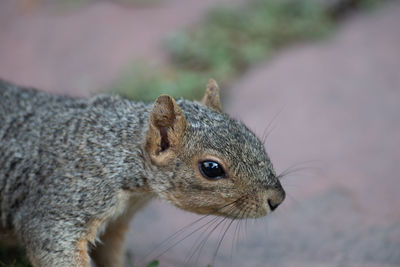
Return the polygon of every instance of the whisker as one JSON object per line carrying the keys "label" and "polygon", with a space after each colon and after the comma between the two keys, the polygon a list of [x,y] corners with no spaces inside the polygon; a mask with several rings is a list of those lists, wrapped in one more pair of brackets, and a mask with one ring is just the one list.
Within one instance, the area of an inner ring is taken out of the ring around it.
{"label": "whisker", "polygon": [[[247,232],[248,226],[247,227],[248,222],[248,218],[246,216],[245,221],[244,225],[245,223],[244,228],[244,235],[247,236]],[[249,209],[250,208],[246,208],[245,211],[247,212]]]}
{"label": "whisker", "polygon": [[[180,229],[168,237],[160,243],[157,245],[143,257],[144,261],[140,263],[144,263],[147,258],[157,250],[159,249],[166,244],[176,238],[182,233],[196,224],[205,219],[208,217],[213,216],[212,214],[206,214],[208,215],[204,215]],[[233,204],[240,199],[239,197],[239,199],[225,205],[219,208],[214,210],[214,212],[216,212],[220,211],[229,206]],[[196,231],[199,229],[195,230]]]}
{"label": "whisker", "polygon": [[144,259],[146,259],[153,253],[167,243],[172,240],[187,229],[199,222],[212,215],[208,214],[201,217],[190,223],[174,233],[157,245],[149,252],[144,256]]}
{"label": "whisker", "polygon": [[262,139],[262,143],[265,147],[266,143],[266,142],[269,136],[275,128],[276,126],[272,127],[274,128],[268,129],[271,127],[272,123],[274,123],[277,118],[282,112],[284,109],[284,107],[276,113],[266,127],[263,133]]}
{"label": "whisker", "polygon": [[227,217],[223,217],[220,222],[218,222],[206,236],[197,246],[195,250],[192,254],[192,256],[198,251],[195,263],[197,263],[198,260],[204,247],[207,242],[207,241],[213,232],[224,222],[228,219]]}
{"label": "whisker", "polygon": [[[152,254],[159,249],[160,249],[166,244],[170,242],[173,242],[174,239],[179,237],[182,233],[206,218],[210,216],[212,216],[212,214],[207,214],[198,219],[191,223],[185,226],[181,229],[177,231],[169,237],[163,241],[148,253],[146,254],[141,262],[143,264],[150,256]],[[205,227],[209,224],[215,222],[215,217],[208,222],[195,229],[188,234],[183,237],[172,245],[166,248],[162,253],[158,254],[155,258],[157,258],[161,256],[181,242],[185,240],[191,236],[196,232]],[[238,199],[225,205],[214,210],[213,213],[215,213],[229,207],[234,204],[242,198],[238,198]]]}
{"label": "whisker", "polygon": [[223,233],[223,234],[219,242],[218,243],[216,250],[213,256],[212,263],[212,265],[214,265],[217,254],[222,243],[225,237],[228,230],[232,224],[234,222],[235,218],[233,218],[228,225]]}
{"label": "whisker", "polygon": [[[208,232],[210,228],[214,226],[214,222],[218,221],[218,219],[222,220],[224,218],[220,217],[215,217],[215,221],[211,224],[210,223],[207,227],[196,239],[189,251],[189,253],[185,259],[184,264],[184,266],[187,266],[190,262],[192,257],[193,257],[197,250],[197,248],[201,242],[200,240],[202,239],[204,234]],[[197,263],[198,258],[197,256],[196,261]]]}
{"label": "whisker", "polygon": [[208,222],[203,225],[202,225],[180,239],[170,246],[165,249],[162,253],[158,254],[155,258],[158,258],[165,254],[167,252],[174,247],[194,234],[195,233],[209,224],[214,222],[219,219],[219,217],[215,217]]}
{"label": "whisker", "polygon": [[320,168],[309,166],[304,166],[304,165],[317,162],[321,162],[317,160],[309,160],[311,161],[306,161],[294,164],[283,171],[277,176],[278,179],[282,179],[283,178],[291,175],[294,173],[300,172],[306,170],[320,170]]}
{"label": "whisker", "polygon": [[214,218],[205,224],[197,228],[188,234],[186,235],[182,238],[167,248],[161,253],[156,256],[155,258],[158,258],[165,254],[167,252],[174,247],[194,234],[195,233],[209,224],[214,222],[214,221],[219,219],[220,218],[216,217]]}
{"label": "whisker", "polygon": [[[239,227],[242,220],[236,220],[236,224],[232,241],[231,249],[231,253],[230,258],[231,265],[232,267],[233,259],[233,251],[237,249],[238,248],[234,246],[238,244],[237,243],[239,239],[239,234],[238,229],[240,232],[240,227]],[[244,211],[241,211],[240,216],[241,217],[243,217],[244,213]]]}
{"label": "whisker", "polygon": [[[202,241],[201,244],[200,242],[196,248],[196,250],[199,250],[195,263],[197,263],[197,262],[202,250],[208,239],[214,231],[218,228],[220,224],[224,222],[226,223],[228,218],[229,217],[224,217],[221,222],[218,223],[207,235]],[[240,201],[246,197],[248,196],[246,195],[243,196],[236,200],[233,204],[236,204]],[[236,205],[232,206],[231,211],[237,206],[234,206]],[[193,255],[195,252],[194,250]],[[230,212],[227,213],[230,214]]]}
{"label": "whisker", "polygon": [[238,227],[240,220],[236,220],[235,223],[236,223],[235,228],[232,239],[231,247],[230,260],[230,266],[232,266],[233,262],[233,252],[235,248],[234,246],[236,241],[236,236]]}
{"label": "whisker", "polygon": [[[207,241],[208,237],[213,233],[215,229],[217,229],[220,224],[226,220],[226,217],[216,217],[216,219],[221,219],[221,221],[217,223],[214,227],[200,243],[197,242],[202,238],[203,234],[205,234],[211,226],[213,226],[212,224],[208,226],[204,232],[197,238],[191,249],[191,250],[195,247],[196,247],[192,253],[190,253],[190,255],[185,261],[185,265],[183,266],[186,266],[186,263],[189,263],[191,259],[196,253],[197,250],[199,250],[198,256],[196,259],[196,263],[198,260],[199,255],[200,257],[201,251],[204,245],[202,245],[204,240]],[[235,207],[231,207],[232,210]]]}
{"label": "whisker", "polygon": [[[222,228],[221,233],[225,226],[227,221],[228,217],[224,217],[207,235],[196,247],[196,248],[191,254],[189,258],[189,259],[193,257],[196,252],[197,251],[198,251],[197,256],[195,261],[195,265],[197,263],[203,249],[207,241],[213,232],[223,223],[224,223],[223,227]],[[244,195],[232,203],[233,205],[230,210],[226,212],[228,213],[226,214],[231,215],[231,210],[232,211],[237,207],[236,205],[241,201],[247,197],[247,195]]]}
{"label": "whisker", "polygon": [[290,176],[296,173],[298,173],[305,170],[309,170],[311,168],[307,167],[299,167],[297,168],[293,168],[289,170],[286,170],[277,176],[278,179],[282,179],[282,178]]}

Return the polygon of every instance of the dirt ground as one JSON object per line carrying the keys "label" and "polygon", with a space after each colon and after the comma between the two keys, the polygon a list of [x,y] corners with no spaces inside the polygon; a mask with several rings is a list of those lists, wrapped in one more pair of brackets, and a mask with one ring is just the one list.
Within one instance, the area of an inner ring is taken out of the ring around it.
{"label": "dirt ground", "polygon": [[[400,266],[400,26],[400,3],[393,1],[376,10],[351,16],[343,22],[332,36],[320,42],[297,45],[280,52],[273,60],[255,67],[235,82],[231,88],[225,88],[229,95],[224,110],[243,121],[261,137],[271,120],[271,132],[267,140],[266,148],[279,173],[292,166],[306,168],[282,180],[288,195],[287,199],[277,211],[262,220],[243,222],[238,227],[234,224],[221,247],[214,266]],[[25,11],[16,8],[13,1],[7,0],[0,3],[0,77],[22,84],[31,85],[58,93],[85,96],[94,88],[105,88],[131,60],[162,61],[166,58],[159,46],[160,40],[168,33],[198,20],[214,1],[166,1],[161,5],[127,8],[105,0],[69,13],[58,13],[51,9],[41,8]],[[200,217],[179,210],[165,203],[154,201],[133,220],[127,244],[130,255],[140,261],[155,245],[185,225]],[[152,255],[160,260],[160,266],[179,266],[192,251],[197,237],[186,239],[159,258],[160,249]],[[212,260],[220,235],[218,230],[206,244],[195,266],[207,266]],[[235,231],[242,238],[237,242],[233,242]]]}

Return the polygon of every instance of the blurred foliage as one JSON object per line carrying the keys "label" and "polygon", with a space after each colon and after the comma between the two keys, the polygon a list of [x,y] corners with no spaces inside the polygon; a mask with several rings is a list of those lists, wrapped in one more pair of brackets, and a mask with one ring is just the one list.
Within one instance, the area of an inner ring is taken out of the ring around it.
{"label": "blurred foliage", "polygon": [[221,84],[226,83],[248,68],[249,66],[267,58],[278,49],[295,41],[321,37],[328,32],[332,25],[332,20],[318,3],[312,0],[254,0],[241,6],[231,6],[218,7],[210,10],[204,21],[198,25],[175,34],[166,40],[165,46],[171,58],[171,64],[162,69],[142,65],[133,67],[124,73],[112,87],[114,92],[123,96],[137,100],[152,101],[160,94],[166,93],[175,97],[198,98],[203,92],[208,78],[214,78]]}
{"label": "blurred foliage", "polygon": [[290,0],[255,0],[250,5],[239,8],[222,7],[213,9],[208,15],[203,24],[189,31],[181,33],[173,37],[168,41],[167,46],[174,63],[183,68],[187,68],[199,71],[208,71],[223,79],[228,78],[249,66],[263,59],[276,49],[295,40],[319,37],[329,29],[330,21],[320,6],[313,1],[307,0],[298,1]]}
{"label": "blurred foliage", "polygon": [[130,99],[146,101],[153,101],[161,94],[167,94],[177,98],[181,97],[191,99],[198,99],[202,96],[208,77],[203,73],[190,70],[177,69],[173,67],[164,69],[162,69],[144,64],[140,65],[140,64],[132,67],[128,70],[116,81],[112,87],[112,93],[114,93]]}
{"label": "blurred foliage", "polygon": [[[158,260],[154,260],[152,261],[145,266],[147,267],[157,267],[159,266],[159,262]],[[131,260],[130,259],[129,266],[131,267],[135,267],[135,266]]]}
{"label": "blurred foliage", "polygon": [[149,267],[158,267],[159,265],[159,261],[157,260],[155,260],[151,262],[146,266]]}
{"label": "blurred foliage", "polygon": [[29,267],[31,266],[26,256],[25,250],[21,248],[17,247],[9,248],[0,247],[0,267]]}

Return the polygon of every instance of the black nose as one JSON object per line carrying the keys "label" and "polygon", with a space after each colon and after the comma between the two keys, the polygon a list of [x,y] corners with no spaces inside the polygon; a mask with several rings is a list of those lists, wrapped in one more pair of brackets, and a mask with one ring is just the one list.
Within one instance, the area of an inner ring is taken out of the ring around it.
{"label": "black nose", "polygon": [[285,197],[285,192],[280,184],[279,183],[276,187],[271,190],[267,200],[267,202],[271,210],[272,211],[273,211],[284,201]]}
{"label": "black nose", "polygon": [[272,212],[273,211],[283,202],[281,201],[275,202],[274,200],[270,199],[267,200],[269,206]]}

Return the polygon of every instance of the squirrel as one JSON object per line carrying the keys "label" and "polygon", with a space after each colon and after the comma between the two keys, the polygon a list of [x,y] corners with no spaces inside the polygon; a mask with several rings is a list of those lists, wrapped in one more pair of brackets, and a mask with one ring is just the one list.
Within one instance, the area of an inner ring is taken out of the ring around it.
{"label": "squirrel", "polygon": [[210,214],[237,219],[262,217],[271,212],[285,199],[285,193],[262,143],[246,126],[222,112],[219,86],[211,79],[201,102],[175,99],[167,95],[160,95],[152,105],[132,101],[115,96],[101,95],[88,99],[83,99],[54,95],[29,88],[22,88],[4,81],[0,81],[0,241],[13,240],[25,247],[29,259],[33,266],[90,266],[90,259],[98,266],[123,266],[123,253],[124,235],[134,214],[152,198],[159,197],[184,210],[200,214]]}

